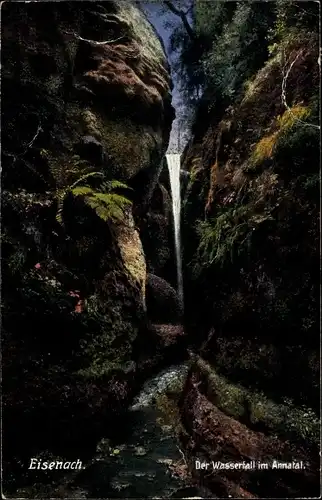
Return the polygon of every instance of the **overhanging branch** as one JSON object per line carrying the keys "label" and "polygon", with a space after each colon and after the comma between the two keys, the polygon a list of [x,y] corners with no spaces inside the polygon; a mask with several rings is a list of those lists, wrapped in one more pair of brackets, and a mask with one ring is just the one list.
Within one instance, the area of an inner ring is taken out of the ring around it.
{"label": "overhanging branch", "polygon": [[187,13],[188,13],[190,9],[185,13],[185,12],[181,10],[174,6],[172,2],[169,0],[163,0],[165,5],[167,6],[172,13],[181,18],[183,24],[187,33],[192,40],[196,40],[196,36],[192,28],[189,23],[188,19],[187,18]]}
{"label": "overhanging branch", "polygon": [[104,41],[100,41],[102,42],[87,39],[80,37],[82,36],[75,35],[76,38],[82,41],[96,45],[105,45],[115,43],[118,41],[122,40],[125,37],[123,36],[119,37],[115,39]]}

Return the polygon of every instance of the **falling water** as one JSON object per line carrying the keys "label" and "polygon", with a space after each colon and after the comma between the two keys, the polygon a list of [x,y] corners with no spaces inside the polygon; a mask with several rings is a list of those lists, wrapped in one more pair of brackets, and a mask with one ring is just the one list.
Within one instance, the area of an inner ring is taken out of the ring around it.
{"label": "falling water", "polygon": [[181,198],[180,181],[180,154],[167,154],[166,157],[168,166],[172,196],[172,200],[174,224],[175,248],[177,275],[177,284],[178,294],[181,306],[183,309],[183,290],[182,267],[181,248],[180,225]]}

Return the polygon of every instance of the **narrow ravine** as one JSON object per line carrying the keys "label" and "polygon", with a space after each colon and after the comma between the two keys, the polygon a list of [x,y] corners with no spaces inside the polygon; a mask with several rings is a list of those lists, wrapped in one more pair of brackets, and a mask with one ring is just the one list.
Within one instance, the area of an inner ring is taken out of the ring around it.
{"label": "narrow ravine", "polygon": [[143,498],[168,498],[179,490],[190,485],[190,481],[185,472],[184,460],[178,445],[176,434],[176,426],[180,423],[175,421],[175,415],[171,418],[169,409],[161,406],[166,405],[173,406],[175,397],[181,390],[188,370],[187,364],[183,364],[164,369],[157,375],[145,383],[133,403],[129,411],[123,438],[114,441],[103,439],[97,444],[97,453],[92,462],[79,476],[76,480],[86,491],[88,497],[104,498],[109,497],[116,498],[126,498],[130,497]]}
{"label": "narrow ravine", "polygon": [[319,286],[317,268],[320,256],[319,237],[320,78],[319,11],[317,2],[221,2],[202,0],[94,2],[4,2],[1,19],[3,110],[1,201],[1,271],[4,292],[1,299],[3,392],[2,397],[2,485],[4,498],[56,499],[175,498],[317,498],[320,491],[320,385]]}

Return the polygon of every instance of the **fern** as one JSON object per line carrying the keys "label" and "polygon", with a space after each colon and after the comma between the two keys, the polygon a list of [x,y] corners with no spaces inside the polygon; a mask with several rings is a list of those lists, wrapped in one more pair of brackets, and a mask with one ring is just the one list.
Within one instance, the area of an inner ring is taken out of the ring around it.
{"label": "fern", "polygon": [[74,182],[70,187],[69,189],[72,189],[89,178],[98,177],[104,177],[104,174],[100,172],[90,172],[86,174],[85,174]]}
{"label": "fern", "polygon": [[227,210],[212,221],[199,221],[196,228],[200,241],[197,253],[197,259],[196,266],[210,266],[215,263],[222,266],[228,261],[234,262],[234,257],[245,250],[245,246],[249,248],[252,238],[253,233],[261,223],[272,219],[271,214],[260,214],[252,213],[251,207],[247,206],[243,206],[238,208]]}
{"label": "fern", "polygon": [[[75,198],[81,198],[85,204],[93,210],[99,218],[107,222],[121,222],[124,220],[125,210],[131,206],[132,202],[124,196],[113,192],[116,189],[123,189],[132,190],[125,184],[116,180],[104,181],[104,175],[100,172],[91,172],[83,175],[67,188],[57,191],[56,195],[57,203],[57,208],[56,221],[63,225],[63,209],[65,200],[67,195],[71,195]],[[92,187],[84,182],[99,176],[103,179],[98,187]]]}
{"label": "fern", "polygon": [[80,196],[86,196],[88,195],[90,196],[94,193],[93,188],[92,188],[88,186],[77,186],[75,187],[70,189],[70,191],[75,197]]}
{"label": "fern", "polygon": [[120,188],[130,190],[134,191],[132,190],[134,189],[128,186],[124,183],[120,181],[116,180],[110,180],[112,181],[108,181],[110,185],[110,189],[116,189]]}
{"label": "fern", "polygon": [[114,222],[121,222],[124,218],[124,212],[126,208],[131,205],[131,201],[125,197],[118,195],[114,193],[101,193],[93,192],[87,195],[83,195],[85,204],[94,210],[99,217],[106,222],[111,219]]}

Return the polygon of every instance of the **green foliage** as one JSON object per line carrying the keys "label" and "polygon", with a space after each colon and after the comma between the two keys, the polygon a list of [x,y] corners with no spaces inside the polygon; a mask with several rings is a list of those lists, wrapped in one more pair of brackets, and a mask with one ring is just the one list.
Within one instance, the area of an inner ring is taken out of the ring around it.
{"label": "green foliage", "polygon": [[222,35],[224,29],[231,21],[236,9],[237,3],[233,1],[231,2],[206,2],[203,0],[196,0],[195,5],[195,28],[197,33],[208,39],[212,42],[217,38]]}
{"label": "green foliage", "polygon": [[267,58],[268,54],[267,42],[266,38],[268,30],[274,19],[274,4],[270,2],[266,3],[254,2],[238,2],[233,16],[231,22],[226,25],[218,37],[214,40],[212,49],[205,59],[204,64],[208,84],[212,86],[214,91],[219,92],[228,97],[232,97],[241,90],[243,82],[254,74]]}
{"label": "green foliage", "polygon": [[251,243],[254,232],[262,222],[273,219],[269,213],[263,214],[258,214],[254,212],[254,208],[250,205],[224,209],[222,213],[212,220],[208,221],[199,221],[196,228],[200,240],[197,252],[197,267],[209,266],[216,264],[223,266],[227,263],[234,262],[235,257],[246,251],[250,252]]}
{"label": "green foliage", "polygon": [[[122,222],[124,219],[124,213],[126,209],[130,207],[132,203],[127,197],[113,192],[115,189],[131,189],[125,184],[116,180],[105,180],[104,174],[100,172],[91,172],[82,176],[70,186],[60,190],[56,193],[56,197],[58,206],[56,219],[61,225],[63,222],[63,215],[64,203],[67,196],[70,195],[74,198],[80,198],[89,207],[94,211],[99,218],[106,222]],[[91,186],[85,182],[96,177],[103,179],[97,187]]]}
{"label": "green foliage", "polygon": [[318,174],[319,170],[320,131],[309,123],[295,120],[291,127],[285,127],[281,132],[275,148],[274,160],[275,164],[275,170],[284,176],[289,178],[293,176],[302,175]]}
{"label": "green foliage", "polygon": [[90,176],[93,171],[92,167],[87,160],[82,159],[79,155],[67,156],[62,158],[54,156],[53,153],[43,148],[40,152],[41,157],[47,160],[51,174],[55,182],[57,190],[79,181],[82,176]]}
{"label": "green foliage", "polygon": [[196,0],[194,10],[194,38],[189,37],[183,26],[176,27],[170,38],[170,50],[179,56],[175,63],[175,68],[181,84],[181,89],[185,94],[187,102],[199,101],[201,94],[214,96],[220,94],[230,100],[241,91],[245,80],[249,79],[260,68],[270,55],[274,54],[285,41],[297,38],[299,32],[318,32],[319,9],[318,3],[312,2],[306,3],[287,0],[278,0],[274,2],[257,2],[250,0],[239,2],[209,2],[202,0]]}
{"label": "green foliage", "polygon": [[173,53],[179,52],[179,57],[175,58],[173,64],[173,69],[177,76],[179,84],[180,91],[184,98],[186,104],[190,104],[193,105],[194,101],[198,96],[203,83],[203,75],[202,66],[200,63],[200,58],[202,54],[201,41],[197,39],[192,41],[182,27],[172,32],[170,40],[170,52]]}
{"label": "green foliage", "polygon": [[255,73],[268,56],[268,44],[267,35],[274,22],[276,16],[274,3],[270,2],[206,2],[202,0],[197,0],[194,9],[194,38],[189,37],[182,27],[173,32],[170,39],[170,46],[173,52],[178,53],[177,72],[183,88],[187,95],[201,97],[200,91],[213,96],[218,94],[230,98],[242,88],[243,81]]}
{"label": "green foliage", "polygon": [[215,42],[219,37],[231,19],[236,6],[236,2],[206,2],[202,0],[197,0],[194,6],[194,37],[192,38],[188,35],[183,26],[173,31],[170,38],[170,51],[179,54],[175,67],[181,86],[181,90],[184,94],[186,98],[185,100],[192,103],[194,97],[197,101],[206,84],[204,63]]}
{"label": "green foliage", "polygon": [[277,130],[268,135],[261,138],[254,148],[248,161],[248,166],[250,170],[253,165],[254,167],[261,164],[265,160],[273,158],[279,142],[283,142],[285,137],[291,137],[294,130],[297,126],[307,128],[313,126],[307,120],[310,115],[310,110],[304,106],[294,106],[286,110],[282,115],[277,117]]}
{"label": "green foliage", "polygon": [[291,0],[276,0],[276,19],[274,25],[269,31],[268,38],[274,42],[278,43],[284,40],[292,38],[298,31],[302,31],[306,33],[318,32],[319,26],[319,7],[318,2],[298,2]]}

